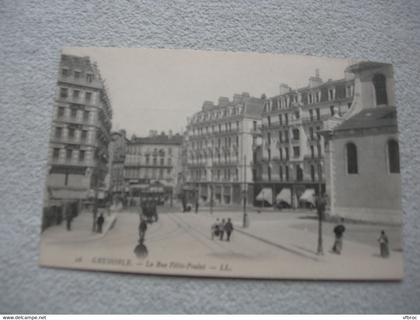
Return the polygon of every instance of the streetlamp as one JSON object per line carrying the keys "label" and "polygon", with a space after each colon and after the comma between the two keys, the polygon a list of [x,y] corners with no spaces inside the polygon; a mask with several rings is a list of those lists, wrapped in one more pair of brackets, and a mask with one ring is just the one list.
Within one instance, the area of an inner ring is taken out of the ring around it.
{"label": "streetlamp", "polygon": [[317,254],[319,255],[323,255],[323,248],[322,227],[322,221],[325,208],[325,205],[324,200],[322,194],[322,175],[321,160],[321,156],[320,151],[321,151],[319,139],[317,144],[318,154],[318,191],[317,204],[318,226],[318,237]]}
{"label": "streetlamp", "polygon": [[244,156],[244,166],[243,164],[244,170],[243,189],[243,228],[249,227],[248,226],[248,218],[246,210],[247,196],[247,189],[246,170],[246,153]]}

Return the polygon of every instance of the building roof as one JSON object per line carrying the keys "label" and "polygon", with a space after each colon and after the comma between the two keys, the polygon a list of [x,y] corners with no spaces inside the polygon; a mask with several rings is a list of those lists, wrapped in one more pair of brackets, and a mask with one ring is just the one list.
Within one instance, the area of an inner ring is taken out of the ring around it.
{"label": "building roof", "polygon": [[137,137],[133,138],[130,142],[132,144],[149,144],[168,145],[181,145],[182,143],[182,136],[178,134],[173,135],[173,136],[164,135],[159,135],[144,137]]}
{"label": "building roof", "polygon": [[334,129],[334,131],[342,131],[360,129],[374,128],[383,127],[397,127],[397,116],[395,107],[377,107],[375,108],[371,108],[365,109],[356,114],[350,118],[346,120]]}

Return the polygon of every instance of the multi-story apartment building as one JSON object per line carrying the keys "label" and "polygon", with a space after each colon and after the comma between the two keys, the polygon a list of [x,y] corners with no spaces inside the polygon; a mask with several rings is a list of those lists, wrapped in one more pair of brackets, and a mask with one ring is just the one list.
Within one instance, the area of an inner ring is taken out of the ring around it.
{"label": "multi-story apartment building", "polygon": [[178,134],[173,135],[172,132],[159,134],[155,131],[151,131],[148,137],[134,137],[128,141],[124,165],[124,177],[128,192],[128,196],[133,203],[138,204],[140,199],[140,195],[143,189],[148,187],[152,183],[159,183],[164,187],[167,199],[172,199],[177,186],[181,170],[181,154],[182,136]]}
{"label": "multi-story apartment building", "polygon": [[325,181],[323,164],[324,148],[323,137],[318,133],[322,130],[324,121],[329,118],[345,114],[351,107],[353,101],[354,81],[350,74],[346,74],[343,79],[323,82],[317,69],[315,76],[310,78],[308,86],[294,90],[284,84],[280,85],[280,94],[270,98],[265,103],[262,115],[262,123],[255,137],[254,159],[258,159],[254,163],[256,190],[256,198],[271,203],[280,202],[296,208],[299,204],[299,200],[305,200],[313,204],[313,195],[320,187],[325,190]]}
{"label": "multi-story apartment building", "polygon": [[109,145],[110,169],[110,189],[111,193],[115,196],[120,196],[124,193],[125,189],[124,176],[124,167],[125,159],[127,151],[127,145],[128,141],[125,130],[121,130],[117,132],[112,132],[111,137],[111,141]]}
{"label": "multi-story apartment building", "polygon": [[254,128],[261,119],[261,114],[264,103],[262,99],[252,97],[247,93],[233,95],[233,101],[225,97],[220,97],[217,106],[208,101],[204,102],[201,111],[194,114],[188,122],[187,129],[188,140],[187,145],[187,164],[186,185],[194,189],[195,197],[205,204],[209,203],[226,205],[233,204],[240,204],[243,198],[243,191],[248,192],[248,199],[252,200],[253,191],[252,168],[252,132]]}
{"label": "multi-story apartment building", "polygon": [[55,199],[67,200],[72,199],[81,200],[91,196],[93,190],[103,187],[105,177],[108,171],[107,165],[108,161],[108,145],[110,141],[110,136],[112,112],[111,104],[104,84],[97,67],[88,57],[81,57],[69,55],[62,55],[61,57],[54,108],[48,163],[49,163],[49,171],[47,183],[51,196]]}

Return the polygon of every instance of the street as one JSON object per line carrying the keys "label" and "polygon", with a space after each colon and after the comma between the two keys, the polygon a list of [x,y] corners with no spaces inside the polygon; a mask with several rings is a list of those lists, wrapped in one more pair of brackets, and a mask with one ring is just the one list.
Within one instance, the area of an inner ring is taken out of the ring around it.
{"label": "street", "polygon": [[[351,241],[351,237],[346,236],[342,255],[336,255],[329,252],[334,240],[329,227],[324,228],[324,256],[319,256],[315,254],[317,234],[307,230],[313,230],[316,226],[316,220],[300,219],[308,213],[284,212],[258,212],[254,211],[249,213],[250,224],[249,228],[242,229],[242,212],[217,210],[211,215],[204,209],[197,213],[160,213],[158,222],[148,225],[145,242],[148,252],[147,258],[143,259],[137,258],[134,252],[138,239],[139,215],[134,212],[118,212],[115,226],[100,238],[82,238],[77,230],[91,227],[91,214],[85,213],[75,219],[74,230],[69,232],[65,231],[64,226],[56,226],[46,230],[42,235],[41,248],[41,260],[52,266],[72,267],[86,269],[189,275],[230,276],[231,270],[238,277],[281,278],[325,278],[371,279],[400,275],[403,271],[401,251],[392,251],[390,258],[384,259],[379,256],[377,247]],[[221,219],[232,218],[234,229],[230,242],[211,239],[210,227],[217,218]],[[353,272],[356,265],[360,272]],[[59,239],[62,233],[66,240]],[[71,239],[72,231],[75,236]]]}

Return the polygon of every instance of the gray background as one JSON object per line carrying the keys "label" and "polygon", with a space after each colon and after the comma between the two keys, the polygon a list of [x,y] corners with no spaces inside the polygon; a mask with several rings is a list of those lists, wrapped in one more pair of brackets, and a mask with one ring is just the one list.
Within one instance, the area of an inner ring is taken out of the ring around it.
{"label": "gray background", "polygon": [[[194,313],[291,313],[295,312],[314,313],[420,313],[420,248],[419,220],[420,135],[417,121],[420,71],[420,1],[282,1],[88,1],[26,1],[0,0],[0,138],[1,142],[0,191],[0,312],[79,313]],[[220,280],[115,274],[47,269],[38,267],[37,262],[43,186],[46,167],[48,139],[59,52],[62,46],[101,46],[177,48],[307,54],[368,59],[394,63],[401,143],[406,271],[405,281],[392,283],[372,282],[337,282]]]}

